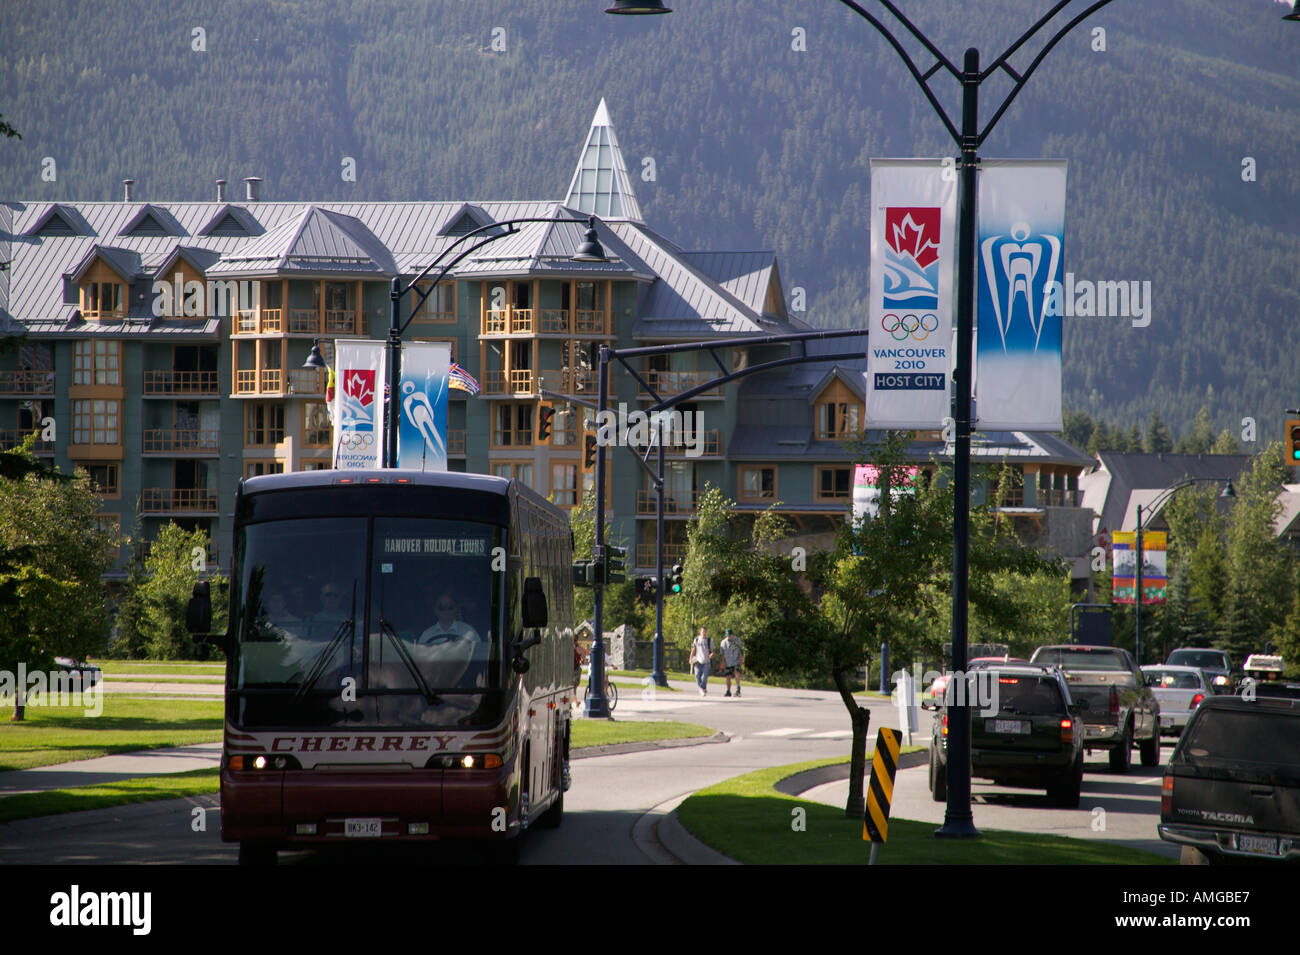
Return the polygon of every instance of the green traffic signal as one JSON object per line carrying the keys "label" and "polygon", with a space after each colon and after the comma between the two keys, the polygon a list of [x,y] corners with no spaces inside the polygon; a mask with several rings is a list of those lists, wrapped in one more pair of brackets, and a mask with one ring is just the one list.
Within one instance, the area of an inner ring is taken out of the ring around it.
{"label": "green traffic signal", "polygon": [[679,564],[675,564],[671,569],[667,591],[669,594],[676,595],[681,594],[683,590],[683,567]]}

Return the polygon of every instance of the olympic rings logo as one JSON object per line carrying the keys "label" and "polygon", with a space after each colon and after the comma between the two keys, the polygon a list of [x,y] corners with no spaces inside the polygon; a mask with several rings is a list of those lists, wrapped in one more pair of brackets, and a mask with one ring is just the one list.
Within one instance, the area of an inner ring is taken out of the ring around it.
{"label": "olympic rings logo", "polygon": [[910,338],[915,341],[925,341],[930,334],[938,329],[938,320],[936,314],[928,313],[920,315],[909,313],[900,316],[893,313],[887,313],[882,318],[882,329],[899,342]]}
{"label": "olympic rings logo", "polygon": [[340,439],[340,444],[344,449],[353,450],[364,450],[370,448],[374,443],[375,439],[373,433],[364,432],[344,432]]}

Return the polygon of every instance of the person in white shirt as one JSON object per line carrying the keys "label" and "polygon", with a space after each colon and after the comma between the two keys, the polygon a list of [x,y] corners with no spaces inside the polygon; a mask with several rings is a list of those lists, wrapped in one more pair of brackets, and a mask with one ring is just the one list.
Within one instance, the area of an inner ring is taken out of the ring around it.
{"label": "person in white shirt", "polygon": [[707,696],[707,683],[714,651],[711,641],[708,637],[706,627],[700,626],[698,634],[692,644],[690,659],[693,671],[701,696]]}
{"label": "person in white shirt", "polygon": [[478,643],[481,639],[472,626],[458,618],[459,608],[454,596],[449,592],[444,591],[435,601],[436,622],[422,633],[417,642],[423,645],[436,645],[459,639],[465,639]]}
{"label": "person in white shirt", "polygon": [[731,628],[727,628],[720,646],[723,658],[723,670],[727,683],[726,697],[731,697],[731,682],[734,675],[736,683],[735,697],[739,697],[741,693],[740,677],[743,665],[743,642],[740,637],[734,635]]}

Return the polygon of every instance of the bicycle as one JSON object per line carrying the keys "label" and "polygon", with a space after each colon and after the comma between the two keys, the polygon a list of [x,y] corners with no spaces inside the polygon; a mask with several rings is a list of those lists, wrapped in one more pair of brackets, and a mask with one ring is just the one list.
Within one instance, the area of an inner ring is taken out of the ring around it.
{"label": "bicycle", "polygon": [[[617,685],[613,683],[606,676],[605,683],[605,693],[608,709],[613,712],[617,704],[618,698]],[[585,707],[590,696],[591,689],[589,682],[584,691],[583,703]]]}

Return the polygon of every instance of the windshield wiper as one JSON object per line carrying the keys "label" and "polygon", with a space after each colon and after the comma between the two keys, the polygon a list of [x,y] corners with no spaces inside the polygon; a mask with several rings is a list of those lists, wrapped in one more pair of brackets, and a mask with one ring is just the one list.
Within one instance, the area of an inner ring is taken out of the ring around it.
{"label": "windshield wiper", "polygon": [[426,701],[431,705],[441,705],[443,701],[432,689],[428,684],[418,666],[412,658],[400,637],[387,619],[382,617],[379,620],[381,632],[384,636],[388,637],[395,647],[404,664],[415,679]]}
{"label": "windshield wiper", "polygon": [[341,621],[333,636],[322,652],[316,657],[308,674],[295,693],[295,698],[300,698],[306,695],[324,672],[326,666],[344,637],[353,634],[353,621],[350,617]]}

